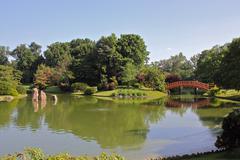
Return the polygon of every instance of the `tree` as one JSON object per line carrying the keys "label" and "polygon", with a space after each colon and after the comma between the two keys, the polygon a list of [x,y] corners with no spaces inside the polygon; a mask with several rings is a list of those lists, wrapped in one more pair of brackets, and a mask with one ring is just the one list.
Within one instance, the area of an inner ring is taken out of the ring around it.
{"label": "tree", "polygon": [[9,48],[10,47],[0,46],[0,65],[5,65],[9,63],[8,58],[8,57],[10,53]]}
{"label": "tree", "polygon": [[97,70],[95,63],[96,65],[96,56],[94,52],[95,50],[95,42],[90,40],[91,39],[75,39],[70,42],[70,47],[72,59],[72,63],[70,66],[70,70],[72,71],[75,78],[74,82],[82,82],[87,83],[91,85],[96,85],[99,81],[96,79],[97,75],[96,68]]}
{"label": "tree", "polygon": [[[28,46],[24,44],[22,44],[16,47],[11,53],[11,54],[15,59],[15,64],[16,69],[20,70],[23,74],[22,82],[25,83],[29,83],[33,82],[34,72],[35,74],[38,64],[39,63],[40,63],[41,58],[39,50],[42,47],[33,42]],[[33,46],[38,46],[37,49]]]}
{"label": "tree", "polygon": [[13,68],[13,67],[8,66],[0,65],[0,95],[14,95],[14,96],[18,94],[16,89],[17,87],[20,83],[19,79],[21,79],[21,73]]}
{"label": "tree", "polygon": [[105,83],[105,81],[109,81],[111,78],[115,76],[118,79],[120,75],[118,74],[120,73],[122,69],[123,63],[122,55],[117,51],[117,37],[114,35],[116,34],[113,34],[107,37],[101,37],[101,38],[96,44],[96,57],[97,61],[96,65],[98,69],[98,78],[100,79],[101,83]]}
{"label": "tree", "polygon": [[129,86],[133,84],[130,84],[136,80],[137,70],[136,66],[131,63],[127,63],[125,66],[125,67],[122,73],[122,79],[121,77],[122,82],[127,84]]}
{"label": "tree", "polygon": [[139,72],[144,75],[144,86],[153,88],[153,89],[161,91],[165,91],[165,75],[163,71],[161,70],[160,69],[158,65],[154,64],[149,64],[151,65],[147,65],[142,69],[143,70]]}
{"label": "tree", "polygon": [[207,83],[213,83],[218,81],[219,77],[219,71],[222,60],[228,49],[228,46],[226,45],[222,46],[214,46],[212,49],[203,51],[199,56],[196,68],[194,72],[197,79],[198,80]]}
{"label": "tree", "polygon": [[49,67],[42,64],[40,65],[39,65],[37,70],[34,76],[35,78],[34,77],[34,82],[35,86],[36,86],[41,89],[43,89],[47,87],[47,86],[51,84],[53,73],[53,69]]}
{"label": "tree", "polygon": [[177,54],[179,55],[172,56],[168,59],[164,60],[160,60],[158,65],[163,71],[168,73],[173,74],[180,76],[180,78],[184,80],[189,79],[191,79],[193,74],[193,67],[190,61],[181,53]]}
{"label": "tree", "polygon": [[147,48],[144,41],[141,37],[141,36],[134,34],[125,34],[121,35],[119,39],[118,38],[117,47],[117,51],[125,58],[131,59],[136,66],[141,66],[148,61],[148,57],[149,53],[147,50]]}
{"label": "tree", "polygon": [[63,43],[57,42],[52,44],[51,44],[44,53],[44,55],[46,59],[46,65],[47,65],[51,67],[55,67],[59,65],[65,65],[63,66],[68,67],[70,65],[72,58],[70,54],[70,48],[69,43]]}
{"label": "tree", "polygon": [[223,54],[225,55],[220,63],[219,71],[217,75],[218,75],[219,78],[217,82],[219,85],[227,89],[235,89],[240,90],[240,85],[239,81],[240,77],[240,38],[236,38],[238,39],[235,39],[230,43],[228,48]]}

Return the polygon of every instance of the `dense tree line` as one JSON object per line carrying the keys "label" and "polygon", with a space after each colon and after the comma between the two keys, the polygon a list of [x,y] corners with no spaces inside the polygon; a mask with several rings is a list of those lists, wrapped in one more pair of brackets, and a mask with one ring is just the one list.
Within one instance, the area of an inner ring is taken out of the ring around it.
{"label": "dense tree line", "polygon": [[[97,41],[93,41],[89,39],[75,39],[69,42],[57,42],[50,44],[44,52],[41,52],[41,46],[33,41],[30,45],[21,44],[11,51],[10,51],[8,47],[0,47],[0,64],[12,67],[22,73],[21,83],[33,83],[40,88],[46,88],[47,86],[56,85],[65,90],[69,90],[71,84],[77,82],[86,83],[91,86],[98,86],[99,89],[104,90],[113,89],[118,85],[126,85],[131,86],[135,83],[152,87],[159,90],[164,90],[164,76],[162,71],[158,67],[157,69],[152,65],[147,65],[149,53],[145,43],[141,36],[134,34],[126,34],[119,37],[112,33],[110,36],[103,36]],[[144,81],[140,80],[137,78],[139,74],[144,77]],[[10,55],[12,57],[10,62],[9,59]],[[159,76],[154,78],[149,76]],[[155,82],[151,82],[153,78]]]}
{"label": "dense tree line", "polygon": [[[20,83],[31,83],[40,88],[44,88],[57,85],[63,90],[69,90],[71,85],[76,82],[80,82],[92,86],[98,86],[98,89],[103,90],[115,89],[118,85],[137,86],[141,85],[162,91],[165,89],[165,81],[168,83],[181,80],[197,80],[208,83],[214,83],[223,88],[230,89],[240,89],[240,38],[234,39],[233,41],[222,46],[215,46],[209,50],[205,50],[200,53],[195,55],[188,60],[182,53],[172,56],[168,59],[158,61],[148,64],[149,54],[145,42],[139,35],[131,34],[126,34],[118,37],[114,34],[101,37],[97,42],[89,39],[75,39],[69,42],[57,42],[50,44],[44,52],[41,51],[41,46],[33,41],[30,45],[21,44],[14,49],[10,51],[9,47],[0,46],[0,63],[1,67],[0,72],[1,75],[8,75],[7,81],[14,85],[7,86],[14,86],[15,91]],[[5,83],[3,79],[0,79],[0,83]],[[18,79],[16,82],[16,75]]]}

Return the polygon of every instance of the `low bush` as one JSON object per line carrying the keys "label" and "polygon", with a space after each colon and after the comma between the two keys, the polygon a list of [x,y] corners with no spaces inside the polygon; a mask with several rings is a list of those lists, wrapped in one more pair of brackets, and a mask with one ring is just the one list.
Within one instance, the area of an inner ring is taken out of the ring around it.
{"label": "low bush", "polygon": [[0,95],[10,95],[14,96],[18,95],[18,93],[16,89],[16,85],[15,84],[4,81],[0,81]]}
{"label": "low bush", "polygon": [[95,87],[87,87],[85,91],[84,92],[85,95],[91,95],[97,92],[97,88]]}
{"label": "low bush", "polygon": [[26,92],[27,92],[25,87],[21,85],[18,85],[16,88],[17,92],[20,94],[26,94]]}
{"label": "low bush", "polygon": [[77,83],[73,83],[71,86],[71,90],[75,92],[80,91],[84,92],[87,88],[88,87],[89,87],[86,83],[76,82]]}
{"label": "low bush", "polygon": [[146,93],[142,92],[138,90],[130,89],[120,89],[122,90],[118,90],[118,91],[113,93],[112,96],[117,97],[117,96],[128,97],[139,97],[146,96]]}
{"label": "low bush", "polygon": [[214,96],[218,93],[220,89],[218,87],[214,87],[210,89],[207,93],[209,96]]}
{"label": "low bush", "polygon": [[105,153],[104,152],[100,154],[100,155],[96,157],[82,156],[75,157],[70,155],[71,154],[64,153],[66,154],[50,155],[52,156],[45,155],[42,151],[42,150],[34,148],[28,148],[21,152],[22,153],[9,154],[6,156],[0,157],[1,160],[14,160],[18,159],[35,160],[94,160],[92,159],[101,160],[124,160],[124,158],[119,155],[115,154],[109,155]]}
{"label": "low bush", "polygon": [[139,89],[141,88],[141,84],[139,83],[134,83],[133,86],[134,88]]}

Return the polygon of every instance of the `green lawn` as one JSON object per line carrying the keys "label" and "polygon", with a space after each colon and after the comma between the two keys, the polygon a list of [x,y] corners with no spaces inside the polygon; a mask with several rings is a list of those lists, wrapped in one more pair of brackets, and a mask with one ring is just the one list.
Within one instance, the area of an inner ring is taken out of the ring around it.
{"label": "green lawn", "polygon": [[236,100],[240,101],[240,91],[236,90],[220,90],[215,96],[219,98],[223,98],[232,100]]}
{"label": "green lawn", "polygon": [[155,99],[160,98],[164,96],[166,96],[166,94],[162,92],[158,91],[149,90],[141,89],[114,89],[116,90],[106,91],[100,91],[94,94],[94,96],[105,97],[112,97],[112,94],[115,93],[126,90],[126,91],[133,92],[142,92],[146,94],[146,98],[150,98]]}

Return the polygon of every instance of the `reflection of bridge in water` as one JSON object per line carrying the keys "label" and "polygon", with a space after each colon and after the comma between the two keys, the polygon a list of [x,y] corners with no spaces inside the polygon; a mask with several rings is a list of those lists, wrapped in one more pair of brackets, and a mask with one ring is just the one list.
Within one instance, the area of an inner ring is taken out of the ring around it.
{"label": "reflection of bridge in water", "polygon": [[182,101],[175,99],[171,99],[167,100],[165,104],[166,104],[167,107],[185,107],[198,108],[208,106],[210,104],[210,100],[207,98],[203,98],[201,99],[196,99],[196,100],[192,102]]}

